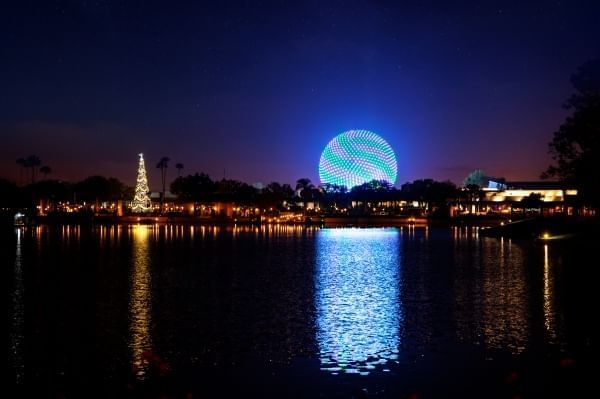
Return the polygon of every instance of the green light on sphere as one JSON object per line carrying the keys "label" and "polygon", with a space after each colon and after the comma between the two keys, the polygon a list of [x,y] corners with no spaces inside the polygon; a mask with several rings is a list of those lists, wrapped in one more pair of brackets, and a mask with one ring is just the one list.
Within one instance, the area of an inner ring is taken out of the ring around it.
{"label": "green light on sphere", "polygon": [[319,176],[322,184],[326,183],[346,186],[349,190],[355,186],[374,180],[384,180],[392,184],[396,182],[397,172],[397,165],[394,153],[389,144],[380,136],[367,130],[350,130],[340,134],[331,140],[322,152],[319,164]]}

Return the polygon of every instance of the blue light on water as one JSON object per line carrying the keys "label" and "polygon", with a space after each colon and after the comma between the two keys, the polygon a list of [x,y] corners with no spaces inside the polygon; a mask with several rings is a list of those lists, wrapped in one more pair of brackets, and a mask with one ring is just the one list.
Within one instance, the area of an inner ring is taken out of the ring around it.
{"label": "blue light on water", "polygon": [[387,362],[397,359],[400,340],[399,327],[403,317],[400,300],[400,276],[399,272],[400,256],[399,234],[397,229],[324,229],[317,233],[317,269],[316,274],[317,338],[322,369],[334,373],[359,373],[365,375],[377,368],[384,368]]}

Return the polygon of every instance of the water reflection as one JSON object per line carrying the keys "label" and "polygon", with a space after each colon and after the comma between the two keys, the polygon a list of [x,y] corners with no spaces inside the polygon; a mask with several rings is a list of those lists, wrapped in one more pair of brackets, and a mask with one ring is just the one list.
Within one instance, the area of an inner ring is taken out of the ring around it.
{"label": "water reflection", "polygon": [[556,308],[553,294],[555,289],[555,285],[554,276],[551,272],[551,267],[549,259],[549,248],[548,244],[544,244],[543,285],[543,300],[544,320],[544,324],[549,343],[553,344],[557,342],[558,334],[558,322],[556,317],[558,313]]}
{"label": "water reflection", "polygon": [[16,251],[14,265],[14,284],[12,292],[12,312],[10,312],[10,354],[9,352],[10,359],[9,363],[14,367],[14,381],[18,384],[22,383],[24,375],[23,341],[24,335],[24,289],[22,263],[22,254],[21,243],[23,231],[21,228],[16,228]]}
{"label": "water reflection", "polygon": [[483,273],[482,290],[482,332],[486,345],[491,348],[500,349],[507,349],[514,353],[521,353],[527,347],[530,327],[530,318],[529,311],[530,301],[522,248],[508,240],[501,239],[499,244],[495,239],[486,239],[483,243],[482,265]]}
{"label": "water reflection", "polygon": [[476,241],[473,247],[459,235],[454,237],[458,242],[457,253],[454,258],[456,271],[454,278],[456,329],[457,334],[460,339],[483,345],[487,348],[505,350],[515,354],[523,352],[530,344],[531,324],[531,309],[530,284],[524,260],[523,248],[507,239],[484,238]]}
{"label": "water reflection", "polygon": [[397,229],[325,229],[317,232],[316,238],[317,252],[315,303],[317,308],[317,339],[322,369],[335,373],[341,372],[367,374],[378,365],[383,366],[389,361],[397,358],[399,343],[399,327],[402,317],[402,312],[399,299],[399,234]]}
{"label": "water reflection", "polygon": [[130,297],[129,309],[130,317],[130,344],[133,366],[138,377],[143,378],[147,372],[146,368],[147,364],[144,361],[144,353],[150,350],[152,346],[150,331],[151,317],[151,275],[149,269],[150,264],[149,243],[150,226],[138,225],[132,227],[133,241],[133,267],[131,276]]}

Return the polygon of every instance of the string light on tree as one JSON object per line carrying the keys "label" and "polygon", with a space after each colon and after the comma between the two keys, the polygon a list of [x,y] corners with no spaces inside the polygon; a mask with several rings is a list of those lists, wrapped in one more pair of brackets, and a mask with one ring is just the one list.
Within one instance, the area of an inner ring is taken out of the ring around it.
{"label": "string light on tree", "polygon": [[151,211],[151,201],[148,195],[149,191],[148,183],[146,173],[145,165],[142,152],[139,155],[139,161],[137,179],[135,191],[135,196],[132,202],[132,211],[138,213]]}

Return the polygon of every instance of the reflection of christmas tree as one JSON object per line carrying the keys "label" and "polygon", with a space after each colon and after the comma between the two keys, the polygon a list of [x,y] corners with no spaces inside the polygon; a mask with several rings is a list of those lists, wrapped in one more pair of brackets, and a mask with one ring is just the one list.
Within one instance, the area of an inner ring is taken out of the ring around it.
{"label": "reflection of christmas tree", "polygon": [[132,202],[132,211],[138,213],[143,212],[147,212],[151,211],[151,201],[148,195],[149,189],[146,174],[145,165],[142,152],[138,155],[140,156],[138,170],[136,187],[135,188],[135,196]]}

